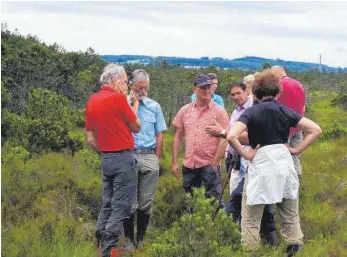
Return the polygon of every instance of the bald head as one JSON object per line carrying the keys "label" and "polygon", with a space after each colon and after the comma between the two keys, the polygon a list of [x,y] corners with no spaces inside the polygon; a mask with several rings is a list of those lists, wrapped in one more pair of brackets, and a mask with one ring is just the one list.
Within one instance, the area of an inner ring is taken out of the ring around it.
{"label": "bald head", "polygon": [[272,68],[271,66],[271,71],[277,78],[281,78],[285,76],[287,76],[285,70],[284,71],[283,67],[279,66],[273,66]]}

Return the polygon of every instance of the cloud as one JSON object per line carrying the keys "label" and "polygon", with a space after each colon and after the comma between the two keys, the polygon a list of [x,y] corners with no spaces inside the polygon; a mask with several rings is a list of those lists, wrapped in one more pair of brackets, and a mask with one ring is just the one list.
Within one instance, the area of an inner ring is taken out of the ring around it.
{"label": "cloud", "polygon": [[7,21],[10,29],[18,28],[20,33],[27,34],[35,34],[41,39],[49,44],[55,42],[63,46],[68,50],[84,50],[90,46],[102,54],[137,54],[183,56],[189,57],[214,56],[229,58],[241,57],[247,54],[264,57],[311,62],[317,62],[319,53],[323,55],[323,60],[327,65],[347,67],[347,54],[343,45],[347,45],[347,25],[344,21],[344,17],[347,12],[347,3],[339,2],[182,2],[3,2],[2,9],[2,20]]}

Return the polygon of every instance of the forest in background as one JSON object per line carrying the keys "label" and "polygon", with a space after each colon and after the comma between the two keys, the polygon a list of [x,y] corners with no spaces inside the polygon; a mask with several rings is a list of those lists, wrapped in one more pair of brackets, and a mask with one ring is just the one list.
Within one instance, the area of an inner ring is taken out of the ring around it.
{"label": "forest in background", "polygon": [[[2,256],[77,256],[95,256],[94,237],[95,223],[100,206],[101,194],[100,159],[86,143],[84,131],[84,106],[89,96],[100,89],[99,77],[106,62],[91,48],[83,52],[66,52],[59,44],[48,45],[32,35],[23,36],[18,33],[1,30],[1,139],[2,147],[1,166],[1,220]],[[322,73],[312,71],[296,73],[289,71],[288,75],[300,81],[305,87],[307,94],[307,115],[322,127],[323,133],[319,140],[302,155],[303,171],[300,206],[302,228],[305,235],[305,248],[296,256],[347,256],[347,73]],[[151,226],[144,244],[135,252],[133,256],[249,256],[240,249],[240,235],[231,219],[222,212],[218,213],[217,217],[212,223],[211,216],[215,207],[198,192],[193,199],[185,199],[180,181],[170,174],[171,158],[172,132],[170,128],[165,134],[163,159],[160,164],[160,176],[157,194],[154,205]],[[219,78],[218,92],[227,104],[227,110],[230,115],[233,107],[228,95],[228,86],[231,82],[240,80],[249,73],[237,69],[221,70],[213,66],[200,69],[188,69],[171,65],[164,61],[144,67],[150,76],[150,87],[149,96],[161,104],[167,124],[169,126],[177,111],[190,100],[193,78],[200,73],[215,72]],[[262,247],[251,256],[283,256],[284,242],[277,248]],[[128,75],[135,69],[144,66],[125,64]],[[192,216],[185,211],[190,207],[198,209]],[[225,191],[224,199],[229,196]],[[227,178],[223,172],[223,181]]]}

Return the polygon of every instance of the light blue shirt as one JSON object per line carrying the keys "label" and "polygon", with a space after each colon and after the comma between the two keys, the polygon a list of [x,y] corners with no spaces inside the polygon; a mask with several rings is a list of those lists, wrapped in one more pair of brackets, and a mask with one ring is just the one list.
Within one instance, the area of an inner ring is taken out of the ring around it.
{"label": "light blue shirt", "polygon": [[[217,104],[224,108],[225,107],[224,104],[223,98],[221,96],[214,94],[212,94],[212,100]],[[197,96],[194,92],[191,97],[191,102],[192,102],[196,101],[197,97]]]}
{"label": "light blue shirt", "polygon": [[[159,104],[153,100],[147,97],[140,101],[138,110],[137,115],[141,122],[141,129],[139,133],[133,133],[135,144],[135,148],[150,148],[155,149],[156,145],[156,133],[158,133],[167,130],[167,128],[162,110]],[[128,95],[128,101],[130,104],[130,98]]]}

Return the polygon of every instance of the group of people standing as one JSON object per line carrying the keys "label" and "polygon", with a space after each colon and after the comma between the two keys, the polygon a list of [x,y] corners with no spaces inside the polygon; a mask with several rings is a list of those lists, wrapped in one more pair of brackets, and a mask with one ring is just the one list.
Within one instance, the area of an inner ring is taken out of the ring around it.
{"label": "group of people standing", "polygon": [[[253,75],[246,76],[242,82],[235,82],[230,85],[230,94],[235,106],[230,118],[224,108],[223,98],[215,93],[218,83],[216,74],[199,75],[194,81],[191,103],[184,106],[177,113],[172,123],[175,129],[172,151],[172,173],[177,177],[183,175],[182,184],[185,193],[192,193],[194,187],[205,186],[206,197],[213,197],[219,201],[219,208],[224,208],[233,219],[240,224],[242,245],[246,249],[255,249],[261,241],[278,246],[279,241],[274,222],[273,204],[277,205],[278,218],[281,233],[286,240],[288,256],[292,256],[301,248],[303,235],[300,226],[298,199],[298,192],[301,173],[299,154],[315,141],[321,132],[320,126],[303,116],[305,108],[305,92],[301,84],[287,75],[282,67],[275,66],[270,69]],[[110,256],[112,249],[118,248],[119,236],[123,231],[126,239],[125,249],[130,250],[143,241],[150,220],[151,208],[156,191],[159,174],[159,163],[163,147],[163,132],[167,129],[162,111],[158,103],[147,97],[149,86],[149,75],[143,70],[134,70],[129,83],[123,67],[116,64],[110,64],[105,67],[100,79],[103,86],[99,92],[91,96],[86,107],[86,130],[88,142],[101,156],[103,185],[101,210],[97,221],[96,236],[100,244],[103,257]],[[231,189],[230,198],[226,206],[221,199],[221,162],[224,157],[229,177],[238,180]],[[186,147],[182,169],[177,161],[183,138]],[[135,241],[134,230],[135,214],[137,223],[137,233]],[[128,84],[131,90],[128,96]],[[306,134],[303,140],[302,131]]]}

